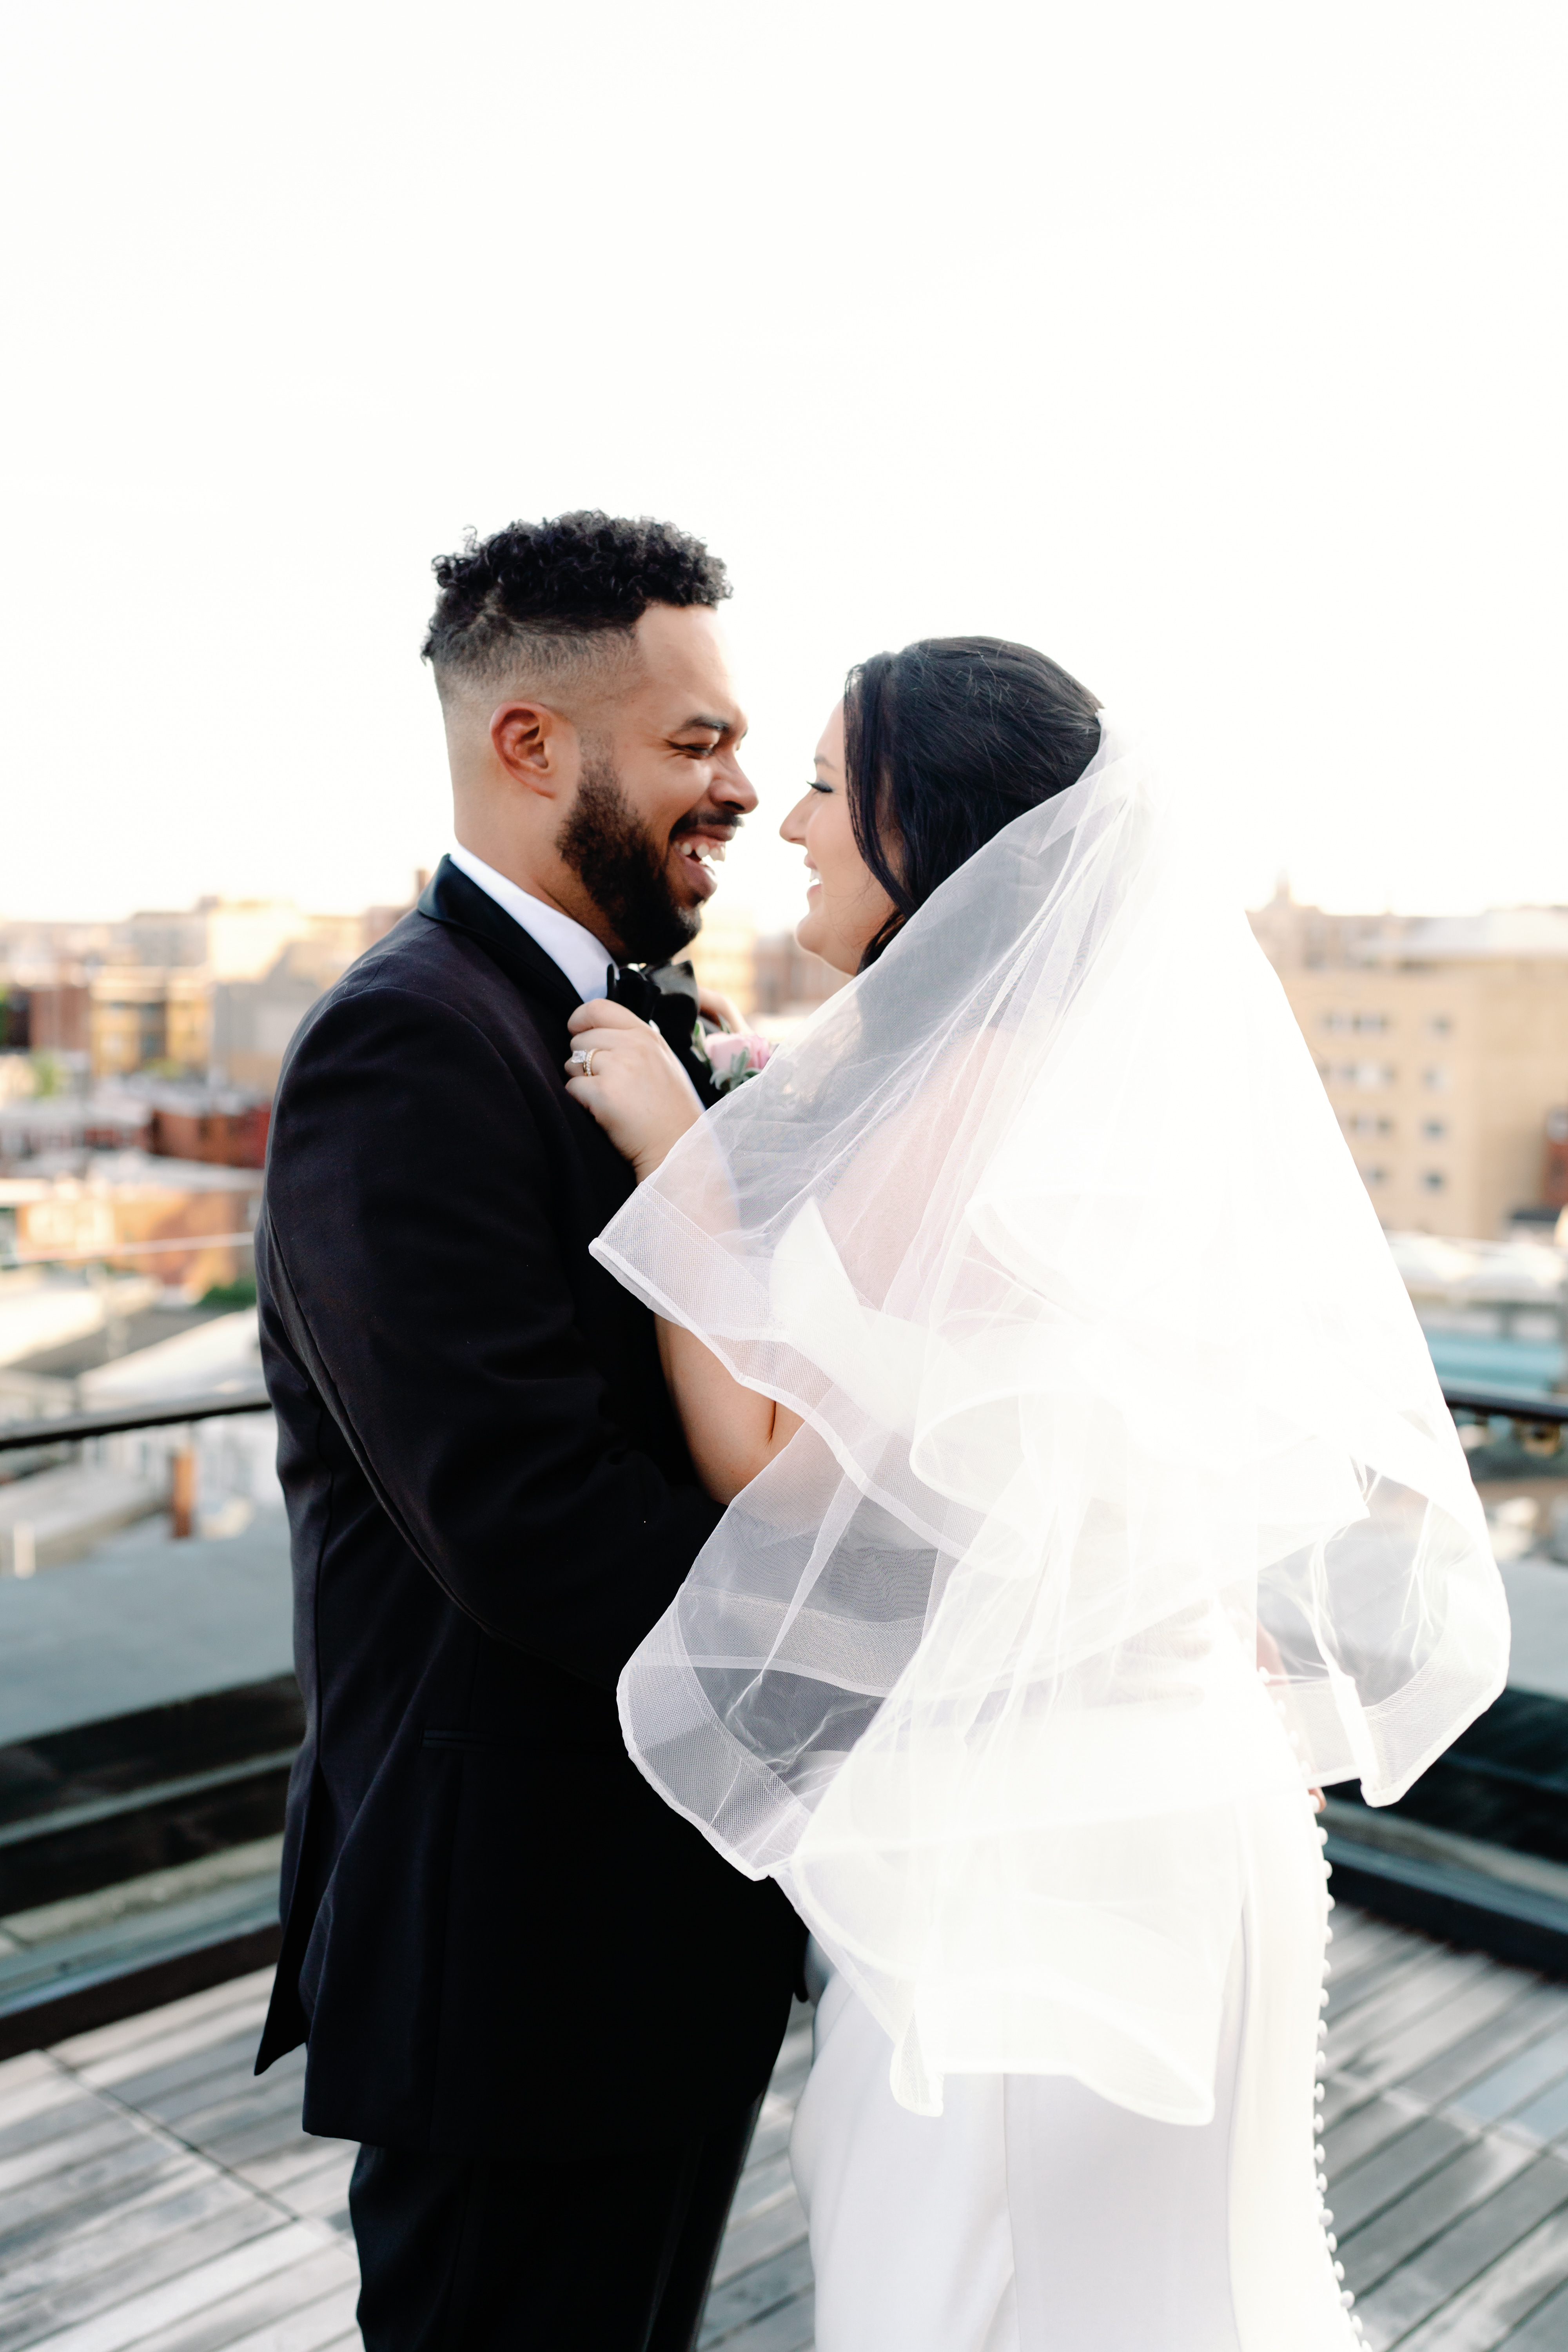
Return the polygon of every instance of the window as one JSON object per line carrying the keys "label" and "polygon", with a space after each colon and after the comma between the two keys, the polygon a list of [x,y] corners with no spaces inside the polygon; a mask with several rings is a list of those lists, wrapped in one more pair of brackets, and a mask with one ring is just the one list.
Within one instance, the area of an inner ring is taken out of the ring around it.
{"label": "window", "polygon": [[1427,1088],[1434,1091],[1447,1091],[1451,1084],[1450,1073],[1446,1066],[1428,1066],[1423,1073],[1424,1082]]}
{"label": "window", "polygon": [[1364,1061],[1351,1066],[1351,1081],[1361,1090],[1380,1090],[1393,1084],[1394,1073],[1391,1066],[1379,1062]]}
{"label": "window", "polygon": [[1348,1012],[1331,1011],[1324,1016],[1323,1026],[1331,1033],[1340,1034],[1347,1032],[1352,1027],[1352,1017]]}
{"label": "window", "polygon": [[1427,1140],[1443,1140],[1447,1135],[1447,1122],[1440,1118],[1429,1118],[1424,1122],[1422,1131],[1424,1136]]}
{"label": "window", "polygon": [[1378,1034],[1391,1026],[1388,1016],[1381,1013],[1359,1013],[1353,1016],[1355,1028],[1364,1034]]}
{"label": "window", "polygon": [[1394,1130],[1394,1121],[1386,1116],[1375,1115],[1369,1112],[1357,1112],[1349,1116],[1345,1122],[1348,1131],[1353,1135],[1366,1137],[1390,1135]]}
{"label": "window", "polygon": [[1383,1185],[1388,1179],[1388,1170],[1381,1164],[1362,1165],[1360,1171],[1365,1183],[1371,1188]]}
{"label": "window", "polygon": [[1447,1177],[1442,1171],[1432,1170],[1423,1171],[1420,1181],[1422,1187],[1430,1192],[1437,1192],[1446,1188]]}
{"label": "window", "polygon": [[1453,1025],[1450,1016],[1441,1013],[1429,1016],[1426,1024],[1428,1034],[1436,1036],[1444,1036],[1451,1033]]}

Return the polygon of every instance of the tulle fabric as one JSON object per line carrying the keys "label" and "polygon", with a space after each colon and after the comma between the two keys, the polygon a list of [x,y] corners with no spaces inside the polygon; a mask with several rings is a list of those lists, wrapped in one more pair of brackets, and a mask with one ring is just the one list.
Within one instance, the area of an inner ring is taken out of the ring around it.
{"label": "tulle fabric", "polygon": [[1083,779],[996,836],[927,903],[879,961],[683,1140],[605,1229],[595,1254],[657,1312],[696,1331],[742,1382],[792,1406],[807,1424],[731,1506],[674,1602],[624,1670],[618,1697],[627,1747],[652,1785],[742,1871],[776,1877],[894,2041],[893,2092],[916,2112],[940,2113],[945,2073],[1066,2074],[1142,2116],[1199,2125],[1210,2119],[1222,2002],[1244,1892],[1237,1796],[1252,1766],[1261,1654],[1307,1778],[1360,1780],[1371,1803],[1392,1801],[1492,1698],[1506,1677],[1507,1612],[1476,1495],[1414,1314],[1289,1006],[1241,912],[1217,894],[1194,811],[1108,732]]}

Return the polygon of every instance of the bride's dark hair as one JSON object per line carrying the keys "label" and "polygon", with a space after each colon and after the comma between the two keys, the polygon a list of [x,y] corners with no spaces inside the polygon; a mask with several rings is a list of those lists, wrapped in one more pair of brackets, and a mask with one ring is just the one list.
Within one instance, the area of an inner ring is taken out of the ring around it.
{"label": "bride's dark hair", "polygon": [[1100,746],[1099,701],[1066,671],[1030,647],[983,635],[917,641],[897,653],[878,654],[850,671],[845,692],[847,789],[853,833],[860,856],[893,902],[895,911],[868,946],[859,969],[873,963],[906,919],[963,864],[1015,818],[1076,782]]}

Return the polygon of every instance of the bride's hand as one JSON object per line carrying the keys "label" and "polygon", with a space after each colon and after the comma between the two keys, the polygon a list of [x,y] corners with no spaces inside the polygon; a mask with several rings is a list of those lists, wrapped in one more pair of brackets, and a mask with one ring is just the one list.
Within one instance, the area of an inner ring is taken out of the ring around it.
{"label": "bride's hand", "polygon": [[604,999],[581,1004],[568,1020],[574,1050],[567,1064],[567,1092],[588,1110],[631,1164],[639,1183],[655,1171],[675,1141],[701,1118],[701,1105],[684,1069],[658,1031],[624,1007]]}

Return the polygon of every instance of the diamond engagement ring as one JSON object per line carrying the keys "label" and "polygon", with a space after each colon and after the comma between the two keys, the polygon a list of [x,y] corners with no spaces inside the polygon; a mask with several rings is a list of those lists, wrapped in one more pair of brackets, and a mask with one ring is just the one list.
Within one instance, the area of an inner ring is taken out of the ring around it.
{"label": "diamond engagement ring", "polygon": [[583,1076],[592,1077],[594,1059],[598,1048],[585,1050],[580,1049],[574,1050],[570,1057],[571,1061],[580,1066]]}

